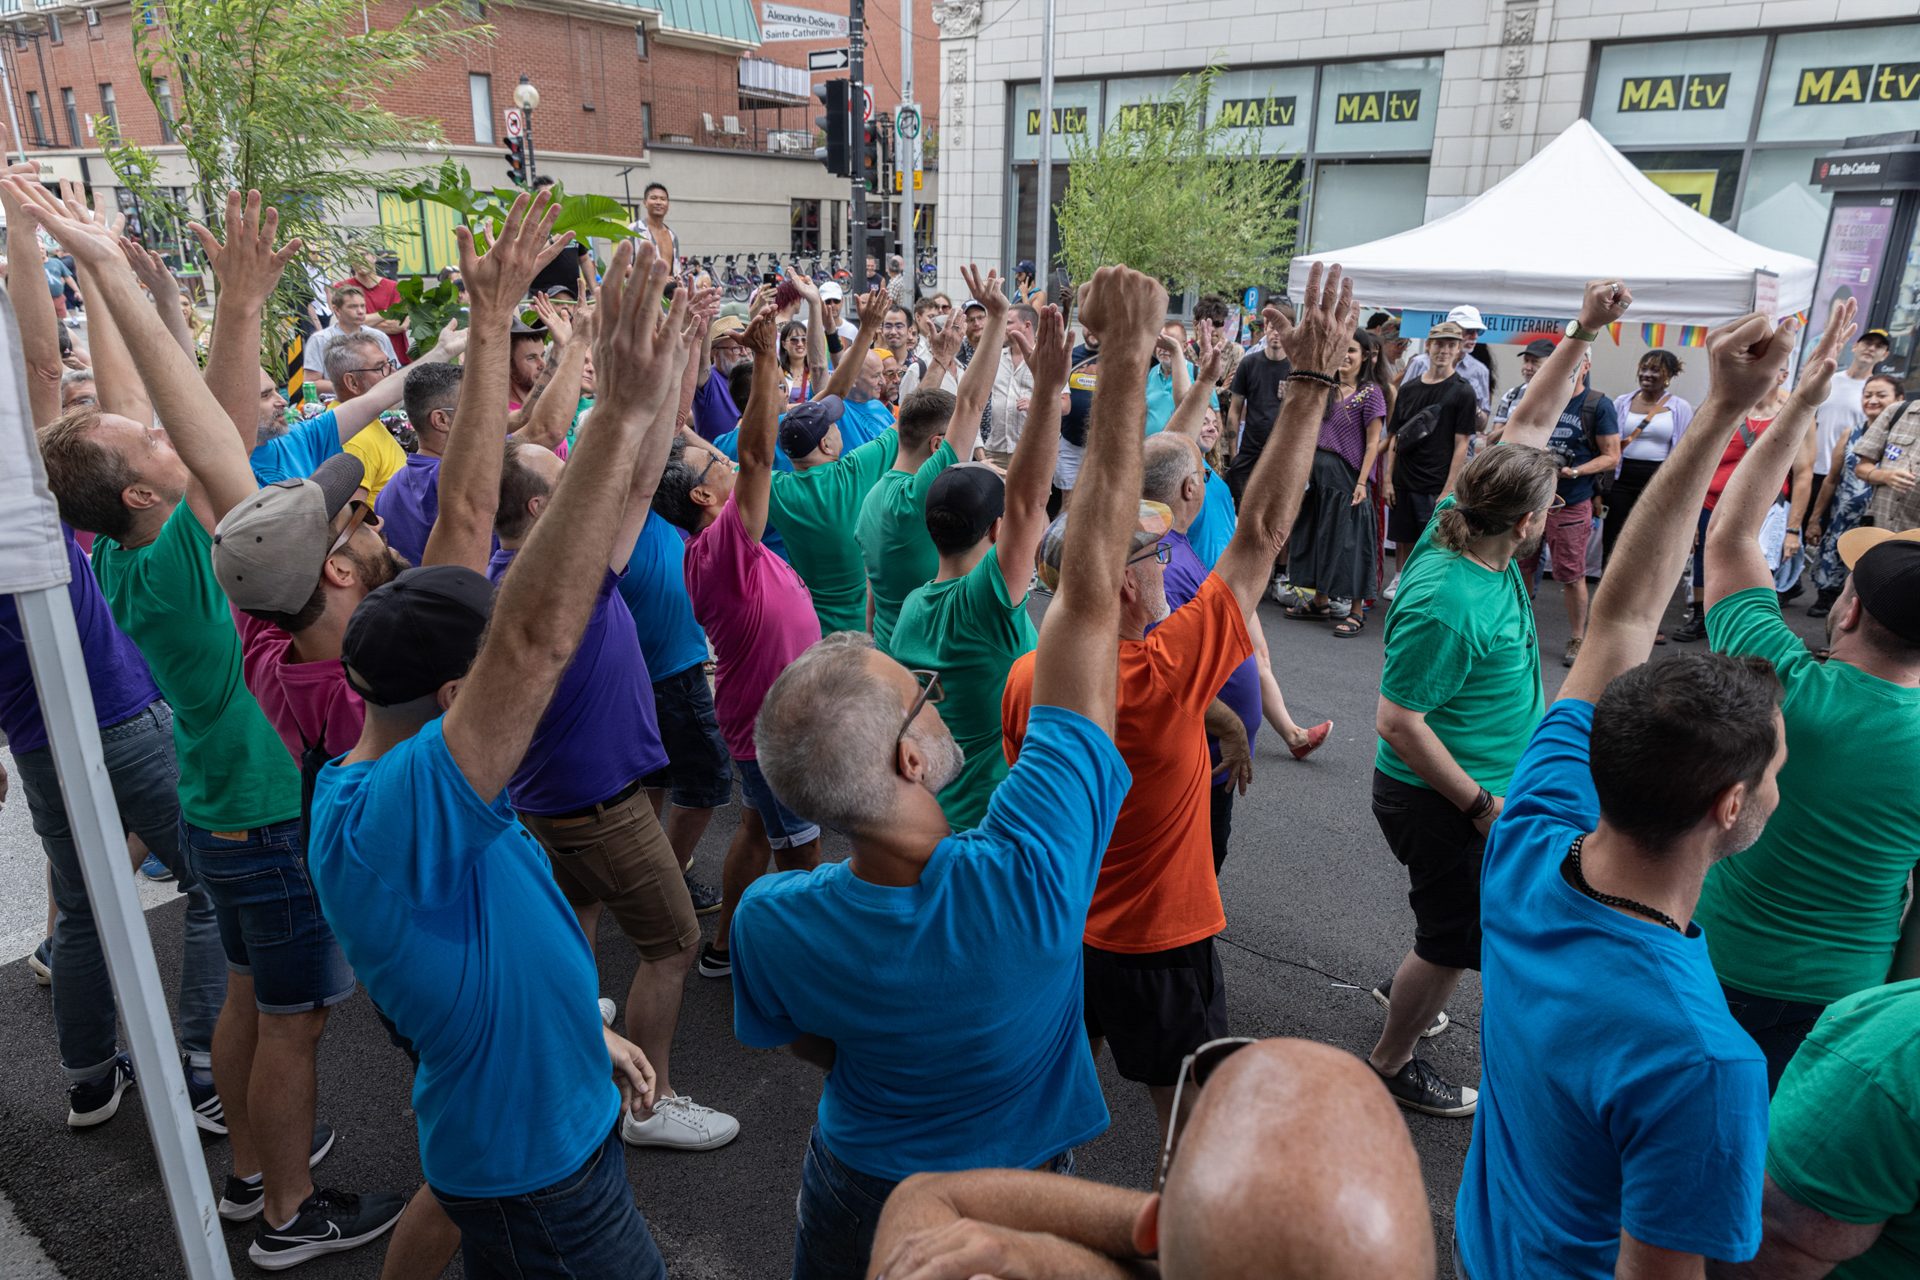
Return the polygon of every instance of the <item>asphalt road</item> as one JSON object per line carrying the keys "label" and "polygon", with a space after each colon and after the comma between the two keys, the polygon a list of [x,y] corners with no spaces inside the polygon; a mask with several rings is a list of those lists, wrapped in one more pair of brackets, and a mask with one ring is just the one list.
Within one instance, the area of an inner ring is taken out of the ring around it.
{"label": "asphalt road", "polygon": [[[1270,604],[1261,611],[1278,675],[1297,721],[1335,720],[1331,741],[1307,763],[1293,763],[1270,730],[1261,736],[1253,791],[1237,805],[1233,849],[1221,879],[1229,923],[1221,945],[1232,1028],[1237,1035],[1305,1037],[1365,1053],[1378,1035],[1381,1016],[1365,990],[1395,967],[1412,939],[1403,874],[1380,840],[1368,808],[1380,642],[1377,624],[1355,640],[1336,640],[1322,625],[1287,620]],[[679,1088],[740,1118],[743,1134],[728,1148],[703,1155],[629,1151],[629,1176],[674,1276],[689,1280],[757,1280],[787,1275],[800,1165],[820,1086],[819,1073],[783,1053],[746,1050],[731,1035],[731,995],[726,982],[689,978],[673,1067]],[[23,1250],[38,1247],[69,1280],[182,1274],[141,1109],[130,1104],[107,1126],[77,1134],[67,1130],[48,996],[18,959],[0,967],[0,1041],[12,1066],[0,1076],[0,1195],[12,1203]],[[336,1009],[320,1054],[320,1112],[341,1137],[316,1175],[324,1185],[410,1191],[420,1183],[407,1064],[386,1040],[363,996]],[[1103,1059],[1102,1076],[1112,1116],[1110,1131],[1078,1152],[1082,1176],[1127,1185],[1148,1186],[1157,1161],[1154,1120],[1143,1089],[1118,1080]],[[33,894],[36,849],[18,796],[0,819],[0,938],[10,959],[30,946],[44,902]],[[1471,1122],[1408,1115],[1440,1242],[1446,1241]],[[1479,988],[1470,974],[1450,1006],[1455,1026],[1422,1049],[1449,1078],[1477,1080]],[[1559,682],[1566,623],[1552,586],[1541,597],[1540,625],[1550,697]],[[176,894],[148,913],[163,976],[177,972],[180,906]],[[302,1266],[310,1280],[377,1275],[382,1245]],[[603,993],[621,998],[631,976],[631,954],[609,923],[601,942]],[[734,819],[718,818],[700,849],[697,873],[715,884]],[[251,1230],[228,1229],[236,1275],[255,1273],[244,1255]],[[229,1166],[225,1144],[205,1148],[216,1187]],[[1819,634],[1803,602],[1788,615],[1809,639]]]}

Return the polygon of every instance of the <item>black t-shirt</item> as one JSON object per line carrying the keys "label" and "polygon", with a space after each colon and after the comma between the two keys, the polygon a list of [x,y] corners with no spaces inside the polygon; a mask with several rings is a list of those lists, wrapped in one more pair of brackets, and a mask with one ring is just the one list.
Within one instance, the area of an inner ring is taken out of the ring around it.
{"label": "black t-shirt", "polygon": [[1476,425],[1477,401],[1471,385],[1457,373],[1436,384],[1416,377],[1399,388],[1387,431],[1392,435],[1422,419],[1420,430],[1427,424],[1422,412],[1431,409],[1431,429],[1420,442],[1409,444],[1403,437],[1396,441],[1396,462],[1392,479],[1396,489],[1412,493],[1436,495],[1444,488],[1453,457],[1456,439],[1470,437]]}
{"label": "black t-shirt", "polygon": [[1070,407],[1062,419],[1061,434],[1063,439],[1078,447],[1084,447],[1087,437],[1087,429],[1094,388],[1097,381],[1098,357],[1097,348],[1082,344],[1074,348],[1070,356],[1068,384]]}
{"label": "black t-shirt", "polygon": [[570,243],[534,278],[529,287],[529,293],[543,293],[554,287],[563,287],[578,300],[580,292],[580,246]]}
{"label": "black t-shirt", "polygon": [[1241,358],[1231,383],[1229,394],[1244,401],[1246,405],[1240,437],[1225,477],[1236,504],[1242,499],[1247,482],[1277,419],[1292,368],[1288,359],[1273,360],[1263,347]]}

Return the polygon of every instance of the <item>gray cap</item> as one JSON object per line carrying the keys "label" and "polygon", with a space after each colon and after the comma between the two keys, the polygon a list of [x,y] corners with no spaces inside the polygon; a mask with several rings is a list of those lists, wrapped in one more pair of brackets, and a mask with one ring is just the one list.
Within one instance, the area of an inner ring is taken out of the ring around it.
{"label": "gray cap", "polygon": [[365,474],[361,460],[343,452],[328,459],[307,478],[295,478],[268,485],[226,514],[214,530],[212,554],[215,577],[231,602],[245,611],[296,614],[311,599],[335,536],[331,522],[361,487]]}

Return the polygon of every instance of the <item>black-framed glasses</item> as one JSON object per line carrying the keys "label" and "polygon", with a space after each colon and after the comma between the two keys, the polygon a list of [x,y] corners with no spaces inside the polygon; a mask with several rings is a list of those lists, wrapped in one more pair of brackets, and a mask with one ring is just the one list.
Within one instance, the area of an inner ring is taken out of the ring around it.
{"label": "black-framed glasses", "polygon": [[1204,1043],[1182,1060],[1169,1116],[1168,1131],[1161,1158],[1155,1187],[1156,1193],[1164,1191],[1180,1130],[1182,1093],[1190,1080],[1196,1091],[1204,1087],[1213,1072],[1234,1053],[1256,1041],[1249,1037],[1225,1037]]}
{"label": "black-framed glasses", "polygon": [[714,466],[721,461],[721,455],[715,452],[707,451],[707,463],[696,473],[692,488],[697,488],[705,482],[706,478]]}
{"label": "black-framed glasses", "polygon": [[378,365],[347,369],[342,372],[348,373],[389,373],[398,367],[394,360],[388,358]]}
{"label": "black-framed glasses", "polygon": [[356,531],[372,517],[372,506],[355,498],[348,503],[349,519],[343,530],[336,538],[326,554],[330,556],[340,551],[350,540]]}
{"label": "black-framed glasses", "polygon": [[938,705],[944,701],[944,689],[938,672],[926,669],[911,669],[910,673],[919,685],[920,690],[909,710],[896,737],[896,749],[923,707],[929,704]]}
{"label": "black-framed glasses", "polygon": [[1125,563],[1128,566],[1151,559],[1164,566],[1170,563],[1171,553],[1171,545],[1162,541],[1151,548],[1129,558]]}

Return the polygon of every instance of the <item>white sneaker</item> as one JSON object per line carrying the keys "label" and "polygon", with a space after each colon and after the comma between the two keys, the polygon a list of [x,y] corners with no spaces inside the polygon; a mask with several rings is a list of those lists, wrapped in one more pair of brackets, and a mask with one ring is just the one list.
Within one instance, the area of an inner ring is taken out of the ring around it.
{"label": "white sneaker", "polygon": [[598,1000],[598,1006],[601,1020],[606,1028],[612,1029],[617,1010],[615,1003],[609,998],[603,997]]}
{"label": "white sneaker", "polygon": [[629,1113],[623,1114],[621,1136],[627,1145],[666,1147],[684,1151],[700,1151],[716,1149],[731,1142],[739,1132],[739,1122],[732,1116],[698,1104],[685,1095],[670,1095],[657,1099],[652,1117],[639,1122]]}
{"label": "white sneaker", "polygon": [[1381,592],[1382,598],[1390,601],[1395,597],[1400,581],[1401,575],[1397,572],[1392,579]]}

